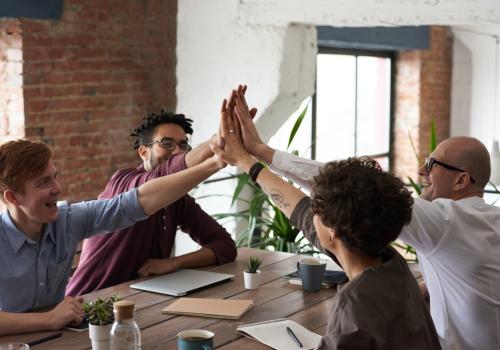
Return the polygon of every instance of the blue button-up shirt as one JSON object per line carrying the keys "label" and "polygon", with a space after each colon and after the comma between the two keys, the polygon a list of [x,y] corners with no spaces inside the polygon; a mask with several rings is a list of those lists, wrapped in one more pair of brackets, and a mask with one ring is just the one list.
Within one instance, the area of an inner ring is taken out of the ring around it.
{"label": "blue button-up shirt", "polygon": [[8,211],[4,211],[0,217],[0,310],[10,312],[23,312],[58,303],[64,298],[65,290],[69,278],[73,257],[78,243],[83,239],[99,233],[103,233],[130,226],[136,222],[147,218],[137,199],[137,188],[108,200],[96,200],[70,204],[63,202],[58,202],[58,216],[55,222],[44,225],[44,231],[39,241],[32,240],[17,228]]}

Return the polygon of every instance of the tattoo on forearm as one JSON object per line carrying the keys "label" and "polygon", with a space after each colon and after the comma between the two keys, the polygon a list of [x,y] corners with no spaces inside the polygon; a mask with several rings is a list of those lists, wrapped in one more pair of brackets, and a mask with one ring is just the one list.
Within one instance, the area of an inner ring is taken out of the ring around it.
{"label": "tattoo on forearm", "polygon": [[285,199],[283,195],[280,191],[275,189],[271,189],[271,190],[265,192],[268,192],[273,201],[279,209],[283,209],[289,207],[290,205]]}

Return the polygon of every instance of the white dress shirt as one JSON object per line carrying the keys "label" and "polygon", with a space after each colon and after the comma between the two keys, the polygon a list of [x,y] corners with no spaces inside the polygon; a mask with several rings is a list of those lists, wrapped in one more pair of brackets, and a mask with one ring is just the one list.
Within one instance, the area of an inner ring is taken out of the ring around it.
{"label": "white dress shirt", "polygon": [[[451,350],[460,349],[500,349],[500,208],[486,204],[482,198],[470,197],[461,200],[437,199],[431,202],[419,198],[415,198],[411,223],[404,227],[399,238],[414,247],[418,251],[419,264],[429,291],[431,312],[443,349]],[[300,158],[277,150],[272,161],[271,169],[310,190],[312,178],[317,174],[322,163]]]}

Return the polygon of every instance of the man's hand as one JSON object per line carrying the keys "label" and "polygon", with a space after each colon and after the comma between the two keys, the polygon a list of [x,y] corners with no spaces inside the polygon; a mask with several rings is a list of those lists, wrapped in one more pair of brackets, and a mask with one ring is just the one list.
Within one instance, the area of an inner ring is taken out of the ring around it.
{"label": "man's hand", "polygon": [[75,297],[77,298],[66,296],[63,301],[59,303],[56,307],[47,313],[49,327],[53,330],[58,330],[62,328],[67,325],[78,325],[82,322],[83,318],[83,309],[82,304],[84,299],[81,297]]}
{"label": "man's hand", "polygon": [[139,277],[145,277],[151,275],[157,275],[170,273],[176,271],[177,269],[174,258],[170,258],[166,259],[148,259],[144,264],[138,271]]}

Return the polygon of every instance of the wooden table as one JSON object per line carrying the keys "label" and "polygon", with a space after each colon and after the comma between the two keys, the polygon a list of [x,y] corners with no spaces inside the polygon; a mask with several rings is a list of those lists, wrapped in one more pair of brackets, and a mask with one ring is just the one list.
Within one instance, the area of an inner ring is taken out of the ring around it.
{"label": "wooden table", "polygon": [[[237,258],[234,262],[205,269],[235,275],[234,280],[190,294],[191,297],[242,299],[254,299],[255,306],[238,320],[226,320],[187,316],[162,315],[161,310],[174,301],[175,297],[129,289],[130,282],[125,283],[86,295],[86,300],[118,294],[121,298],[136,301],[136,321],[141,329],[142,349],[177,349],[176,334],[182,330],[196,328],[206,329],[215,333],[215,346],[221,349],[268,349],[268,347],[239,335],[235,330],[238,325],[285,317],[295,320],[310,330],[323,334],[336,289],[323,289],[317,293],[303,292],[300,286],[291,285],[281,277],[296,270],[296,264],[300,256],[293,254],[245,248],[239,248]],[[35,349],[68,349],[75,350],[92,348],[87,332],[62,331],[63,337],[32,347]],[[251,256],[260,256],[263,260],[261,267],[261,288],[254,290],[245,290],[242,276],[247,259]],[[16,341],[26,342],[56,333],[52,331],[0,337],[0,343]]]}

